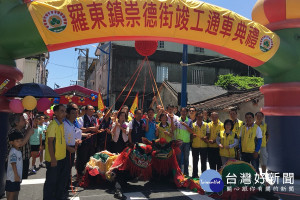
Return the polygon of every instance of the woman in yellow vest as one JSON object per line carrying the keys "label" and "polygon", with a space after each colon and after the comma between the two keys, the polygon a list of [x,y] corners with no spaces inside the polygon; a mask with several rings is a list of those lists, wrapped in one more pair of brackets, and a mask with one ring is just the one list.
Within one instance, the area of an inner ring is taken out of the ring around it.
{"label": "woman in yellow vest", "polygon": [[198,111],[196,114],[196,119],[197,121],[193,123],[192,147],[193,167],[193,173],[192,177],[195,178],[199,178],[198,173],[198,168],[199,156],[200,154],[201,162],[201,172],[203,173],[206,169],[207,153],[208,141],[207,137],[209,133],[209,128],[207,123],[203,122],[203,111]]}
{"label": "woman in yellow vest", "polygon": [[220,154],[222,162],[222,165],[224,165],[227,161],[231,159],[235,159],[235,151],[234,147],[238,145],[238,139],[236,134],[234,133],[233,132],[234,124],[232,120],[228,119],[224,121],[224,129],[226,130],[221,131],[216,140],[217,143],[220,149]]}
{"label": "woman in yellow vest", "polygon": [[[160,122],[157,126],[156,133],[156,137],[161,138],[165,138],[167,142],[170,142],[173,138],[174,134],[173,133],[173,120],[172,118],[171,123],[172,124],[168,124],[168,118],[166,114],[161,114],[159,118]],[[173,118],[173,115],[172,117]]]}
{"label": "woman in yellow vest", "polygon": [[268,159],[268,154],[266,146],[269,139],[269,136],[267,124],[264,121],[263,123],[264,115],[262,112],[257,112],[255,115],[256,120],[255,123],[257,125],[261,128],[262,134],[262,142],[260,150],[260,162],[262,170],[262,173],[265,173],[266,171],[266,167]]}

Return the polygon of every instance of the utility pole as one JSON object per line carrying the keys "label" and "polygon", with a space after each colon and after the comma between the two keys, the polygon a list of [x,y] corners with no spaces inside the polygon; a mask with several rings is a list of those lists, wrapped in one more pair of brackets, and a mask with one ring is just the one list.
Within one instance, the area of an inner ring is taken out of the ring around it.
{"label": "utility pole", "polygon": [[182,65],[182,85],[181,92],[181,107],[186,107],[187,105],[187,71],[188,55],[188,47],[185,43],[183,46],[183,50]]}
{"label": "utility pole", "polygon": [[88,67],[89,61],[88,63],[89,59],[89,49],[87,48],[85,49],[75,48],[75,51],[79,50],[79,52],[83,53],[86,57],[86,63],[85,70],[85,74],[84,87],[87,88],[88,72]]}

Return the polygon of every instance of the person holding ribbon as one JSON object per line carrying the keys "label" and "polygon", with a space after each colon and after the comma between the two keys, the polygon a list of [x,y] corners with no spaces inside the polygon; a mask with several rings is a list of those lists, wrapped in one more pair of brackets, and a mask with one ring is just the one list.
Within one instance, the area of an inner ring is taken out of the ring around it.
{"label": "person holding ribbon", "polygon": [[115,153],[121,153],[125,148],[128,141],[128,137],[129,129],[128,123],[126,121],[126,113],[124,112],[119,112],[117,118],[116,123],[115,121],[112,125],[112,152]]}
{"label": "person holding ribbon", "polygon": [[74,152],[70,152],[67,148],[66,155],[66,180],[65,187],[67,192],[71,185],[71,180],[72,168],[74,164],[75,155],[75,150],[77,149],[78,144],[82,143],[81,142],[82,134],[82,130],[76,127],[74,122],[77,117],[77,109],[73,107],[69,106],[66,111],[67,115],[64,121],[63,120],[64,126],[64,133],[67,146],[71,148]]}
{"label": "person holding ribbon", "polygon": [[[184,107],[182,107],[180,111],[181,115],[181,116],[175,123],[176,130],[175,131],[175,139],[184,141],[180,147],[181,153],[177,155],[177,162],[180,163],[181,170],[185,173],[184,174],[188,176],[189,174],[188,170],[189,162],[190,142],[190,135],[193,134],[192,125],[192,120],[187,117],[188,111],[188,109]],[[182,163],[183,163],[184,167],[184,172],[181,165],[181,163]],[[183,162],[181,162],[181,158],[182,160]]]}

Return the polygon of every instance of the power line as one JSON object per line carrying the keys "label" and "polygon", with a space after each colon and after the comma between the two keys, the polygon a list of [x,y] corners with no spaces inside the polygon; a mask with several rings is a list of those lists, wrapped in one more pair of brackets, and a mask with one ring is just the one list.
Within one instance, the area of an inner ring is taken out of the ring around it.
{"label": "power line", "polygon": [[55,78],[52,78],[52,80],[56,80],[68,78],[73,76],[75,73],[71,73],[73,74],[67,76]]}
{"label": "power line", "polygon": [[63,65],[50,62],[48,63],[51,64],[62,67],[74,69],[78,69],[78,67],[74,67]]}
{"label": "power line", "polygon": [[229,60],[233,60],[231,58],[227,58],[222,60],[208,61],[199,62],[188,64],[188,66],[192,65],[203,64],[208,64],[217,62],[221,62]]}
{"label": "power line", "polygon": [[221,57],[222,58],[218,58],[210,59],[194,63],[187,64],[183,64],[181,60],[180,64],[183,66],[188,66],[195,65],[204,64],[208,64],[217,62],[221,62],[229,60],[233,60],[231,58]]}

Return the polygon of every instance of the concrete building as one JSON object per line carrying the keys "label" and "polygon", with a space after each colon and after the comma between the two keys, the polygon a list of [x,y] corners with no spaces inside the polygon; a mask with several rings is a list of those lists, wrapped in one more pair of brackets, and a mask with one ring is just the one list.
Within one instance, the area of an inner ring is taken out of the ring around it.
{"label": "concrete building", "polygon": [[[78,56],[78,79],[76,84],[82,86],[83,88],[84,84],[86,68],[86,57],[84,56]],[[90,57],[88,59],[88,66],[90,66],[93,61],[94,58]]]}
{"label": "concrete building", "polygon": [[95,91],[99,91],[100,90],[96,90],[96,79],[97,79],[95,67],[96,67],[99,61],[99,59],[93,59],[90,65],[89,65],[87,78],[88,78],[87,84],[87,88]]}
{"label": "concrete building", "polygon": [[[143,61],[144,57],[137,53],[134,46],[134,41],[120,41],[115,42],[111,42],[110,60],[109,57],[109,42],[105,43],[100,43],[95,53],[99,60],[94,69],[96,77],[91,79],[95,81],[96,91],[101,91],[104,100],[107,99],[107,87],[109,81],[109,93],[110,105],[112,105],[138,67]],[[187,84],[206,85],[212,85],[216,82],[218,75],[231,73],[237,75],[259,76],[260,74],[251,68],[239,62],[209,50],[197,47],[189,46],[188,51],[188,63],[193,64],[188,67]],[[155,80],[159,87],[165,81],[181,83],[181,67],[180,63],[182,60],[182,44],[159,41],[157,50],[153,55],[149,56],[149,61]],[[140,76],[137,80],[134,88],[125,103],[130,106],[137,92],[139,92],[140,104],[144,95],[144,107],[148,107],[151,103],[153,96],[154,81],[150,78],[148,65],[146,61],[143,68],[140,73]],[[124,93],[120,97],[116,103],[115,110],[121,106],[134,79],[129,84]],[[110,73],[108,82],[108,71]],[[145,84],[145,93],[144,91]]]}
{"label": "concrete building", "polygon": [[46,70],[47,61],[48,57],[48,53],[40,55],[38,55],[33,57],[25,58],[20,59],[16,60],[16,65],[19,70],[23,73],[23,79],[19,82],[22,83],[33,83],[31,82],[47,85],[48,75],[49,73],[47,68]]}

